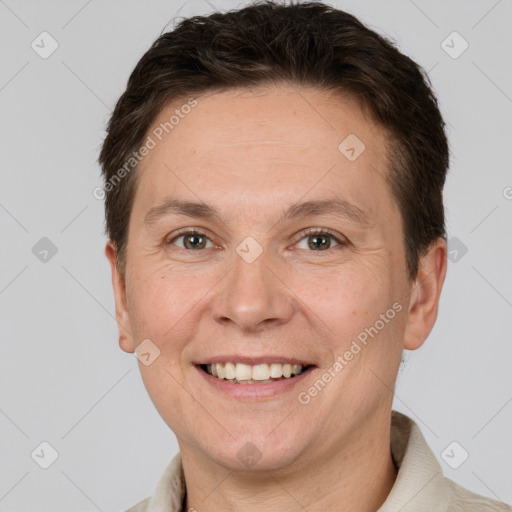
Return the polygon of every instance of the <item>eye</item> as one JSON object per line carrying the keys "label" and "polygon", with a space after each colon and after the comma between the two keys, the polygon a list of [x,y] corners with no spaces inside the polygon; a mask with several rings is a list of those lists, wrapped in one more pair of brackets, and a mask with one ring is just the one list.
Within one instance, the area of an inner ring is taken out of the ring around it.
{"label": "eye", "polygon": [[[197,250],[214,247],[209,238],[205,234],[195,230],[190,230],[183,233],[175,237],[171,240],[169,240],[168,244],[174,244],[183,249],[188,250]],[[177,242],[181,240],[181,244]]]}
{"label": "eye", "polygon": [[335,245],[346,246],[347,242],[339,238],[329,230],[325,229],[318,230],[318,229],[307,230],[305,235],[296,246],[301,249],[310,249],[316,251],[324,251],[333,247],[332,242],[334,239]]}
{"label": "eye", "polygon": [[[332,248],[338,245],[343,246],[348,245],[348,242],[329,230],[313,228],[305,232],[296,247],[302,249],[308,249],[321,252]],[[205,233],[195,230],[188,230],[177,235],[166,243],[173,244],[185,250],[194,251],[215,247]]]}

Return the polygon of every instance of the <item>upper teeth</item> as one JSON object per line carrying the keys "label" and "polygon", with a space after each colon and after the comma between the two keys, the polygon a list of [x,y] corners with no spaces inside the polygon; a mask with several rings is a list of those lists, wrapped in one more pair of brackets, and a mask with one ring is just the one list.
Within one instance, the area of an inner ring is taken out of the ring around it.
{"label": "upper teeth", "polygon": [[282,364],[277,363],[265,364],[260,364],[252,366],[247,364],[226,362],[228,363],[218,363],[206,365],[207,372],[212,375],[220,379],[236,379],[237,381],[250,380],[255,380],[262,381],[271,378],[279,378],[283,377],[288,378],[292,375],[300,374],[304,369],[303,365]]}

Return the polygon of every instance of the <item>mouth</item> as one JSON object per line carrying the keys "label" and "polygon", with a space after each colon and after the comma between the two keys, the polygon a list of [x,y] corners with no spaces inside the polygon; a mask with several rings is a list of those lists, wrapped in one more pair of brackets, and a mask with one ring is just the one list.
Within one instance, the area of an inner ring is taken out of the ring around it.
{"label": "mouth", "polygon": [[227,381],[236,384],[246,385],[255,384],[267,384],[279,381],[294,379],[308,370],[312,365],[293,364],[287,363],[264,363],[252,365],[241,363],[225,362],[223,363],[201,364],[197,365],[202,371],[219,380]]}

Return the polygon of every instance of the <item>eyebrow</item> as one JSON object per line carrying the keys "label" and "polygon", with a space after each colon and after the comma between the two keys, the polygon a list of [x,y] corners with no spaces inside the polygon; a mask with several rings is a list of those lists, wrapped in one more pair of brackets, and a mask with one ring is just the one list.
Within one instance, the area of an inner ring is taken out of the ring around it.
{"label": "eyebrow", "polygon": [[[305,217],[314,216],[324,214],[333,214],[347,218],[361,225],[369,225],[369,219],[366,213],[355,205],[341,198],[321,200],[313,200],[295,204],[285,211],[279,222],[301,219]],[[153,207],[148,210],[144,219],[144,223],[150,225],[155,223],[161,218],[168,215],[182,215],[194,218],[205,219],[217,218],[224,223],[223,219],[217,210],[213,207],[204,203],[176,200],[178,199],[169,199],[160,205]]]}

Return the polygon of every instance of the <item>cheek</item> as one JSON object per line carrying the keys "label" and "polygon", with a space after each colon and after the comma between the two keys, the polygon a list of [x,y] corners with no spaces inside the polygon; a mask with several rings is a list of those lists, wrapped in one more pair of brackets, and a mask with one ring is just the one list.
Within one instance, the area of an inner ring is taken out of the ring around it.
{"label": "cheek", "polygon": [[294,290],[302,303],[306,306],[304,310],[310,316],[312,321],[325,327],[329,337],[343,340],[356,335],[366,327],[375,323],[381,313],[385,313],[393,304],[391,298],[393,294],[390,283],[390,276],[384,273],[378,273],[366,268],[342,267],[322,276],[309,277],[297,276],[294,285]]}
{"label": "cheek", "polygon": [[[306,307],[302,310],[309,316],[309,322],[317,326],[317,333],[332,359],[328,364],[343,356],[343,378],[338,380],[338,386],[345,386],[355,378],[354,385],[362,386],[359,377],[366,374],[369,367],[384,378],[391,379],[392,371],[401,354],[400,340],[405,307],[400,303],[396,303],[397,298],[391,275],[382,269],[381,273],[369,268],[348,269],[348,266],[330,275],[321,287],[301,277],[303,285],[298,287],[298,293]],[[378,380],[365,379],[369,394],[375,385],[379,386]],[[361,387],[361,393],[365,393]]]}
{"label": "cheek", "polygon": [[[148,337],[160,347],[166,340],[179,339],[178,333],[190,322],[207,285],[202,277],[183,276],[178,275],[167,268],[157,270],[147,274],[141,274],[135,277],[127,297],[133,331],[140,342]],[[162,349],[169,350],[168,346],[162,346]]]}
{"label": "cheek", "polygon": [[[146,367],[139,362],[139,366],[142,379],[148,395],[162,418],[173,431],[187,431],[183,422],[187,423],[187,429],[192,424],[200,420],[200,411],[196,408],[195,403],[190,404],[190,397],[186,392],[182,382],[183,379],[177,362],[172,358],[167,358],[165,352],[150,365]],[[176,414],[176,411],[182,411],[187,410],[187,415]]]}

